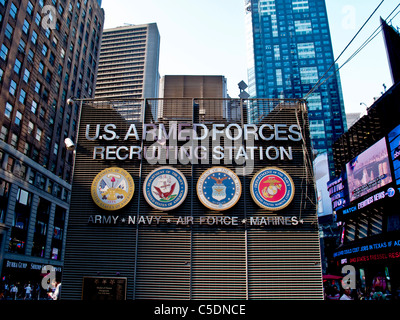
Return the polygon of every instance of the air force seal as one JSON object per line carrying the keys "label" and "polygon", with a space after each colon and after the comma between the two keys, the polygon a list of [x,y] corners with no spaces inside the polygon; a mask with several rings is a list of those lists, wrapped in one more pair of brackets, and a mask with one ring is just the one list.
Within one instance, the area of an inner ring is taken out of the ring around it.
{"label": "air force seal", "polygon": [[242,189],[240,180],[236,174],[229,169],[222,167],[214,167],[205,171],[198,180],[196,189],[199,200],[201,201],[203,205],[212,210],[222,211],[231,208],[237,203],[240,198]]}
{"label": "air force seal", "polygon": [[274,211],[280,210],[289,205],[293,198],[294,194],[294,184],[290,176],[284,171],[274,167],[266,168],[256,173],[251,182],[250,189],[253,200],[262,208]]}
{"label": "air force seal", "polygon": [[144,196],[149,205],[158,210],[167,211],[172,210],[181,205],[187,196],[188,188],[187,182],[185,176],[178,170],[168,166],[164,166],[156,169],[149,173],[144,182],[143,189]]}
{"label": "air force seal", "polygon": [[122,208],[129,203],[133,196],[135,187],[134,182],[130,174],[126,171],[117,167],[111,167],[104,170],[97,174],[92,183],[91,190],[92,199],[93,199],[96,205],[105,210],[114,211]]}

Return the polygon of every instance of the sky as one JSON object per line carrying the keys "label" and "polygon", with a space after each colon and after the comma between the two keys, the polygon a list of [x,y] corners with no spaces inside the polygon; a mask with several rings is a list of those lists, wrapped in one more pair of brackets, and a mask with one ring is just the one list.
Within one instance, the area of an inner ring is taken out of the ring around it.
{"label": "sky", "polygon": [[[239,95],[238,83],[243,80],[247,83],[247,60],[244,0],[102,0],[102,6],[105,12],[105,29],[131,24],[137,25],[156,22],[161,36],[159,72],[161,76],[178,74],[185,75],[222,75],[227,77],[228,93],[233,99]],[[354,58],[339,71],[341,81],[346,113],[361,112],[374,103],[374,98],[380,97],[386,85],[387,89],[393,86],[382,32]],[[329,23],[335,59],[336,59],[379,4],[383,2],[375,13],[337,62],[340,67],[349,58],[380,24],[380,17],[386,18],[398,4],[398,0],[326,0]],[[400,14],[394,18],[392,25],[400,28]]]}

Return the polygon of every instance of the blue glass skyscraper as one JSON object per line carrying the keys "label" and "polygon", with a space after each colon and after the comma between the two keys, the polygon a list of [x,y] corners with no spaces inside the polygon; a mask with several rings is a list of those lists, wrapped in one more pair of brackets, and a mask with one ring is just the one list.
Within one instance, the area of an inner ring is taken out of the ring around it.
{"label": "blue glass skyscraper", "polygon": [[[326,9],[325,0],[245,0],[247,32],[248,62],[248,92],[251,98],[265,98],[269,99],[284,98],[304,98],[319,80],[334,63],[334,59]],[[347,128],[339,76],[334,71],[334,65],[321,82],[329,78],[307,97],[311,136],[315,155],[327,152],[330,172],[333,172],[332,144]],[[267,111],[261,107],[253,108],[250,103],[248,113],[249,121],[256,123]]]}

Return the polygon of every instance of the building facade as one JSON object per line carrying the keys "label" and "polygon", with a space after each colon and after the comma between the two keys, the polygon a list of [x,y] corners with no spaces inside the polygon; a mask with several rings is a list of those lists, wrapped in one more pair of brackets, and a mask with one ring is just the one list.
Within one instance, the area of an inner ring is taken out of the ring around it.
{"label": "building facade", "polygon": [[58,278],[62,269],[65,246],[65,234],[68,217],[74,158],[73,150],[68,150],[64,142],[65,138],[69,138],[76,143],[80,108],[80,104],[68,99],[72,97],[93,97],[94,92],[104,17],[101,1],[42,1],[25,0],[21,1],[0,1],[1,30],[0,35],[1,56],[0,61],[1,84],[0,105],[0,207],[0,268],[3,281],[22,285],[29,281],[40,282],[41,265],[53,265],[56,269]]}
{"label": "building facade", "polygon": [[[134,102],[134,99],[153,98],[159,96],[159,84],[160,78],[158,69],[159,62],[160,36],[156,23],[125,26],[104,30],[101,46],[98,75],[96,85],[95,97],[101,99],[130,99]],[[121,112],[127,112],[132,116],[134,120],[141,120],[142,111],[139,103],[124,108]],[[133,108],[136,113],[131,113]],[[156,117],[156,110],[153,111]]]}
{"label": "building facade", "polygon": [[[289,1],[281,0],[270,1],[258,0],[245,0],[247,33],[248,63],[248,92],[251,98],[300,98],[307,97],[310,125],[310,129],[314,153],[319,154],[327,152],[330,172],[333,173],[334,169],[332,150],[332,144],[347,128],[339,76],[335,72],[334,59],[326,9],[324,0],[293,0]],[[265,115],[267,110],[249,106],[249,122],[256,123]],[[322,81],[329,77],[329,79],[307,96],[317,82],[329,68],[331,68]]]}
{"label": "building facade", "polygon": [[[386,91],[349,130],[334,143],[334,153],[336,176],[328,185],[341,236],[335,249],[332,253],[330,267],[331,272],[338,272],[345,265],[350,265],[354,268],[356,288],[361,290],[368,297],[373,293],[380,290],[391,300],[398,299],[399,295],[400,279],[399,271],[400,263],[400,215],[397,209],[400,203],[400,164],[399,160],[400,130],[400,110],[398,103],[400,96],[400,82],[396,82],[393,86]],[[382,20],[386,45],[393,79],[399,79],[397,66],[400,65],[400,57],[391,51],[400,44],[400,36],[397,31]]]}
{"label": "building facade", "polygon": [[398,297],[398,289],[400,285],[399,269],[400,263],[400,214],[392,208],[398,208],[400,201],[399,190],[399,162],[398,157],[400,128],[399,123],[399,109],[396,102],[400,95],[400,84],[397,83],[369,108],[368,114],[364,116],[350,128],[348,132],[335,142],[334,151],[337,176],[331,185],[331,192],[341,236],[330,260],[330,272],[339,272],[344,265],[354,266],[356,273],[357,289],[361,289],[368,297],[372,289],[377,291],[376,286],[380,286],[383,293],[388,294],[391,298]]}
{"label": "building facade", "polygon": [[[191,119],[160,120],[156,122],[149,116],[139,123],[129,120],[114,107],[112,101],[84,101],[79,135],[63,275],[62,299],[194,299],[322,299],[323,295],[314,184],[310,157],[311,149],[305,105],[300,101],[286,100],[267,102],[276,106],[259,125],[208,117],[203,119],[199,107],[204,99],[186,99],[183,107]],[[151,109],[158,99],[142,99],[143,109]],[[86,283],[91,280],[99,284],[88,292]],[[237,105],[245,105],[256,101],[237,101]],[[169,99],[174,103],[182,103],[181,99]]]}

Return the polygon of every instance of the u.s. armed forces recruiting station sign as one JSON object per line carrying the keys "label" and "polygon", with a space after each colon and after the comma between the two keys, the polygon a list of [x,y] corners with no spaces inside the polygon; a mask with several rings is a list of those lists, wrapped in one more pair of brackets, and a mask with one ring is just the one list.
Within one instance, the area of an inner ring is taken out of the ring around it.
{"label": "u.s. armed forces recruiting station sign", "polygon": [[[211,210],[222,211],[232,208],[240,199],[242,192],[242,186],[239,178],[232,170],[222,167],[212,167],[204,172],[197,181],[196,189],[198,198],[204,206]],[[89,222],[96,224],[147,224],[174,223],[178,225],[188,225],[197,222],[201,225],[218,225],[237,226],[242,224],[255,225],[295,225],[302,224],[303,220],[292,217],[260,217],[240,220],[236,217],[199,217],[198,221],[190,217],[178,216],[175,222],[172,218],[163,219],[161,215],[155,217],[115,215],[110,216],[102,215],[89,215]],[[179,170],[166,166],[154,170],[147,176],[143,184],[143,194],[148,204],[157,210],[166,211],[173,210],[183,203],[187,195],[188,187],[185,176]],[[251,184],[251,194],[254,200],[260,207],[274,211],[285,208],[292,201],[294,194],[294,183],[288,174],[282,170],[275,168],[265,168],[254,175]],[[111,211],[122,208],[129,203],[133,195],[134,189],[134,183],[130,175],[123,169],[113,167],[101,171],[94,179],[92,185],[92,197],[94,201],[100,208]]]}
{"label": "u.s. armed forces recruiting station sign", "polygon": [[[164,124],[143,124],[141,138],[135,124],[130,124],[128,130],[118,133],[117,124],[109,123],[104,125],[96,124],[95,129],[88,123],[85,127],[85,139],[91,142],[102,141],[102,146],[94,145],[92,151],[92,161],[112,161],[124,163],[135,160],[145,161],[154,165],[167,163],[188,165],[221,161],[230,164],[237,164],[236,171],[252,174],[254,161],[266,160],[293,161],[293,147],[287,143],[299,143],[303,141],[300,125],[270,124],[246,124],[242,127],[237,124],[212,124],[211,128],[199,123],[194,124],[171,122],[168,127]],[[241,220],[235,216],[216,217],[212,216],[194,218],[180,216],[173,218],[117,215],[113,216],[94,214],[89,216],[88,222],[92,224],[145,224],[175,223],[179,225],[188,225],[196,223],[203,225],[219,225],[236,226],[245,224],[250,226],[261,225],[280,226],[285,225],[294,226],[304,223],[298,216],[250,217]],[[195,190],[198,198],[205,207],[216,212],[225,211],[236,205],[242,195],[242,187],[239,176],[229,168],[221,166],[213,166],[202,173],[196,184]],[[188,191],[188,184],[184,174],[172,166],[159,166],[147,175],[142,185],[143,195],[148,205],[160,211],[170,211],[176,209],[185,201]],[[294,196],[295,188],[292,178],[283,170],[276,167],[266,167],[253,175],[250,186],[251,197],[260,208],[272,211],[282,210],[290,204]],[[97,206],[105,210],[112,211],[123,208],[133,196],[134,184],[127,171],[116,167],[111,167],[100,172],[92,182],[92,197]],[[272,145],[254,145],[256,141],[286,142],[286,146]],[[124,145],[130,141],[136,142],[142,140],[154,142],[147,146]],[[111,145],[115,140],[123,141],[122,145]]]}
{"label": "u.s. armed forces recruiting station sign", "polygon": [[[150,164],[163,163],[167,160],[171,163],[206,163],[211,160],[224,160],[232,161],[239,165],[245,161],[249,163],[257,158],[259,160],[293,160],[292,146],[285,147],[274,143],[287,142],[299,142],[303,139],[299,125],[275,124],[263,124],[258,126],[254,124],[244,124],[242,128],[239,124],[213,124],[209,129],[205,124],[197,123],[193,124],[185,123],[179,123],[171,121],[168,129],[165,124],[143,124],[141,136],[139,135],[137,125],[132,123],[124,132],[116,133],[122,129],[113,123],[90,125],[85,125],[85,139],[89,141],[107,141],[107,146],[95,145],[91,151],[93,160],[109,160],[126,161],[145,158]],[[142,147],[139,143],[143,141],[154,141],[153,145]],[[255,146],[253,141],[264,141],[265,145]],[[178,147],[179,142],[190,140],[183,145]],[[219,144],[220,139],[224,139],[225,146]],[[122,145],[115,145],[115,141],[122,142]],[[208,146],[211,140],[212,146]],[[243,141],[248,142],[243,145]],[[211,159],[209,153],[211,149]]]}
{"label": "u.s. armed forces recruiting station sign", "polygon": [[[80,121],[64,263],[63,280],[63,294],[66,299],[80,299],[83,290],[79,285],[85,276],[127,277],[127,299],[210,299],[323,298],[314,182],[310,156],[312,156],[306,109],[299,103],[278,106],[256,124],[234,123],[221,119],[203,119],[195,110],[192,120],[153,121],[146,116],[143,123],[127,120],[128,114],[105,102],[98,105],[97,101],[83,104]],[[275,277],[286,280],[277,284]],[[263,270],[274,270],[273,274]]]}

